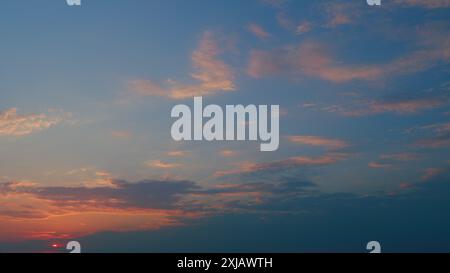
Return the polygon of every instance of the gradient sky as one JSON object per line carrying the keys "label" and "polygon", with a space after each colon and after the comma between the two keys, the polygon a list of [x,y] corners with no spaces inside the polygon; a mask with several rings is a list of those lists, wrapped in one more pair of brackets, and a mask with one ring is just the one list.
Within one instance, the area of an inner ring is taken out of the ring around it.
{"label": "gradient sky", "polygon": [[[367,241],[380,240],[385,251],[450,251],[450,64],[450,0],[384,0],[381,7],[369,7],[364,0],[341,1],[249,0],[212,1],[82,0],[82,7],[68,7],[64,1],[32,1],[4,0],[0,11],[0,252],[49,251],[51,245],[78,239],[87,251],[97,252],[248,251],[281,252],[365,251]],[[174,142],[170,135],[170,108],[181,103],[191,105],[193,96],[203,96],[204,104],[279,104],[281,108],[280,123],[280,149],[275,152],[260,152],[258,142]]]}

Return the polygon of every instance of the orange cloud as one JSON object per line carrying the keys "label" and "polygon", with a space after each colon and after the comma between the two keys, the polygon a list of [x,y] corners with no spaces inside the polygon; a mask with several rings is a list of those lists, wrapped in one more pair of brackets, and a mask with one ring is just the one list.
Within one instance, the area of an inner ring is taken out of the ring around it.
{"label": "orange cloud", "polygon": [[291,142],[299,144],[315,146],[319,146],[331,149],[339,149],[344,148],[349,146],[350,145],[346,142],[341,140],[335,139],[331,139],[315,136],[289,136],[288,139]]}
{"label": "orange cloud", "polygon": [[228,150],[223,150],[219,152],[220,155],[224,157],[234,157],[238,155],[239,153],[238,151]]}
{"label": "orange cloud", "polygon": [[177,195],[189,192],[197,187],[190,182],[146,181],[134,183],[127,183],[115,180],[116,187],[39,187],[35,184],[14,182],[0,184],[0,220],[2,224],[0,228],[0,240],[31,239],[73,238],[101,231],[120,231],[149,230],[181,224],[181,219],[201,217],[202,212],[184,211],[175,204],[182,198]]}
{"label": "orange cloud", "polygon": [[115,211],[97,211],[70,211],[60,214],[50,215],[42,219],[23,219],[19,221],[11,218],[0,216],[0,220],[3,224],[0,228],[0,237],[3,241],[7,240],[42,239],[71,239],[103,231],[124,231],[151,230],[171,226],[181,225],[182,223],[176,218],[185,217],[197,217],[194,213],[181,211],[153,210],[141,211],[143,210]]}
{"label": "orange cloud", "polygon": [[371,162],[367,165],[371,168],[378,169],[387,168],[391,168],[392,166],[391,164],[376,162]]}
{"label": "orange cloud", "polygon": [[126,139],[130,138],[132,134],[130,133],[132,132],[124,131],[112,131],[111,134],[113,137],[121,139]]}
{"label": "orange cloud", "polygon": [[177,150],[175,151],[169,151],[167,154],[168,156],[173,157],[184,157],[188,155],[190,153],[187,151]]}
{"label": "orange cloud", "polygon": [[[132,183],[118,180],[114,180],[115,187],[97,187],[93,188],[84,186],[62,187],[43,187],[33,183],[23,182],[0,183],[0,241],[35,239],[71,239],[102,231],[125,231],[152,230],[172,226],[183,225],[185,221],[207,216],[216,213],[222,213],[228,211],[238,211],[250,205],[259,205],[269,198],[281,198],[298,193],[305,193],[305,190],[316,185],[308,182],[296,183],[285,182],[269,183],[222,184],[207,187],[188,181],[163,181],[145,180]],[[106,172],[98,175],[107,176]]]}
{"label": "orange cloud", "polygon": [[154,160],[146,163],[147,166],[150,167],[160,169],[171,169],[176,168],[181,166],[181,164],[173,163],[169,163],[158,160]]}
{"label": "orange cloud", "polygon": [[51,117],[46,114],[39,114],[19,115],[16,108],[12,108],[7,110],[0,113],[0,136],[21,136],[28,135],[41,130],[47,129],[61,122],[64,119],[60,117]]}
{"label": "orange cloud", "polygon": [[219,92],[235,91],[236,87],[234,81],[234,73],[230,66],[218,58],[223,51],[219,46],[219,44],[213,33],[208,31],[204,33],[199,45],[198,49],[194,51],[191,58],[195,72],[190,75],[197,83],[191,84],[180,84],[174,81],[168,81],[166,87],[149,80],[134,80],[129,83],[129,89],[139,95],[148,96],[161,96],[176,99],[182,99],[197,96],[213,95]]}

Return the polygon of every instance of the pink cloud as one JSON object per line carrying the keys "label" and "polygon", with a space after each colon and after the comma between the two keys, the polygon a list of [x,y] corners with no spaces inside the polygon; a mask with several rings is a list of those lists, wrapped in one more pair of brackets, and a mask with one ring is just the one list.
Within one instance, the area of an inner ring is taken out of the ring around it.
{"label": "pink cloud", "polygon": [[304,21],[297,26],[296,30],[296,34],[299,35],[301,35],[310,32],[312,28],[312,23],[308,21]]}
{"label": "pink cloud", "polygon": [[266,31],[260,26],[254,23],[250,23],[246,28],[247,30],[258,38],[262,40],[264,40],[270,37],[272,35]]}
{"label": "pink cloud", "polygon": [[405,190],[409,189],[414,188],[415,185],[410,183],[408,183],[404,182],[406,183],[401,183],[399,187],[401,190]]}
{"label": "pink cloud", "polygon": [[272,74],[288,73],[296,75],[300,75],[316,77],[326,80],[336,82],[344,82],[358,79],[367,80],[372,80],[382,75],[383,71],[380,67],[362,66],[356,67],[339,65],[336,60],[332,58],[323,45],[315,42],[306,42],[297,47],[289,47],[274,51],[264,51],[254,50],[251,54],[247,72],[250,75],[257,78]]}
{"label": "pink cloud", "polygon": [[348,64],[332,55],[328,49],[324,44],[317,42],[309,41],[296,46],[288,46],[270,51],[264,50],[253,50],[250,55],[247,69],[247,73],[252,77],[259,78],[266,76],[281,74],[296,77],[313,77],[332,82],[341,83],[357,80],[362,80],[369,81],[391,76],[414,73],[425,70],[440,63],[448,63],[450,60],[450,36],[447,31],[438,30],[432,26],[424,26],[418,30],[417,35],[418,39],[417,46],[420,48],[408,54],[394,59],[383,64],[371,64],[367,65],[355,64]]}
{"label": "pink cloud", "polygon": [[417,128],[409,129],[408,132],[412,132],[414,130],[423,130],[427,132],[427,133],[431,133],[431,136],[419,140],[414,143],[415,146],[423,147],[428,148],[445,148],[450,147],[450,123],[441,123],[439,124],[435,124],[419,127]]}
{"label": "pink cloud", "polygon": [[428,148],[441,148],[450,147],[450,137],[447,135],[443,136],[438,136],[434,138],[424,139],[420,140],[415,143],[416,146]]}
{"label": "pink cloud", "polygon": [[332,27],[333,28],[339,26],[353,23],[353,20],[357,15],[356,11],[352,5],[348,3],[334,3],[326,5],[326,10],[330,18],[329,17],[328,27]]}
{"label": "pink cloud", "polygon": [[378,169],[387,168],[391,168],[392,166],[391,164],[376,162],[371,162],[367,165],[371,168]]}
{"label": "pink cloud", "polygon": [[435,98],[423,98],[419,99],[415,99],[399,101],[389,102],[375,102],[369,103],[369,110],[366,110],[372,113],[379,113],[394,112],[402,114],[407,114],[416,113],[423,110],[432,109],[440,106],[445,103],[443,100]]}
{"label": "pink cloud", "polygon": [[148,96],[161,96],[176,99],[182,99],[197,96],[202,96],[215,94],[218,92],[224,92],[235,91],[236,87],[234,81],[235,76],[233,70],[223,61],[219,57],[223,51],[219,46],[217,39],[212,32],[207,31],[203,35],[198,48],[192,54],[192,63],[195,70],[190,76],[197,83],[189,84],[181,84],[174,81],[168,81],[166,85],[162,85],[149,80],[134,80],[129,83],[129,89],[139,95]]}
{"label": "pink cloud", "polygon": [[404,115],[416,114],[423,111],[434,109],[444,106],[448,101],[448,99],[439,97],[433,98],[419,98],[405,99],[393,101],[355,101],[350,105],[335,105],[320,107],[317,108],[320,110],[345,116],[352,117],[357,117],[380,114],[387,113],[394,113]]}
{"label": "pink cloud", "polygon": [[438,134],[445,134],[450,132],[450,122],[448,123],[441,123],[428,125],[417,128],[416,129],[428,130],[432,130],[434,132]]}
{"label": "pink cloud", "polygon": [[299,144],[315,146],[319,146],[331,149],[339,149],[344,148],[349,146],[350,145],[346,142],[341,140],[325,138],[317,136],[289,136],[288,139],[291,142]]}
{"label": "pink cloud", "polygon": [[431,179],[442,173],[443,171],[442,169],[434,168],[429,168],[425,170],[424,173],[421,178],[424,181],[430,180]]}

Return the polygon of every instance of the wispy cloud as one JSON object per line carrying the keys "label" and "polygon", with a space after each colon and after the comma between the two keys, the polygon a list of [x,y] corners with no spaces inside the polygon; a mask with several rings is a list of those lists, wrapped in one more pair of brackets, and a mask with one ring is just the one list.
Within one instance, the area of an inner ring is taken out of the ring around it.
{"label": "wispy cloud", "polygon": [[258,38],[262,40],[268,39],[268,38],[272,35],[261,27],[261,26],[254,23],[250,23],[252,24],[247,25],[246,29],[251,33]]}
{"label": "wispy cloud", "polygon": [[146,166],[153,168],[160,169],[171,169],[180,167],[183,165],[176,163],[170,163],[159,160],[151,160],[153,161],[146,162]]}
{"label": "wispy cloud", "polygon": [[296,33],[297,35],[301,35],[307,33],[311,31],[313,24],[311,22],[307,21],[303,21],[298,25],[296,29]]}
{"label": "wispy cloud", "polygon": [[197,82],[193,84],[181,84],[175,81],[169,80],[164,86],[153,81],[140,79],[129,82],[129,89],[137,94],[145,96],[161,96],[176,99],[182,99],[197,96],[201,96],[212,95],[221,92],[235,91],[236,87],[234,81],[235,76],[232,68],[219,58],[224,49],[221,48],[216,36],[212,32],[208,31],[203,34],[198,49],[194,51],[191,57],[195,71],[189,76]]}
{"label": "wispy cloud", "polygon": [[354,101],[348,105],[340,105],[322,106],[314,105],[313,107],[326,112],[335,113],[343,116],[354,117],[359,117],[389,113],[393,113],[401,115],[408,115],[417,114],[427,110],[431,110],[443,107],[448,104],[449,99],[445,96],[438,96],[430,95],[427,97],[397,98],[393,99],[375,100],[368,101],[364,100]]}
{"label": "wispy cloud", "polygon": [[287,74],[293,76],[311,76],[334,82],[344,82],[357,79],[370,80],[379,77],[382,73],[381,68],[368,66],[364,66],[356,67],[339,65],[337,61],[333,59],[322,44],[315,42],[306,42],[297,47],[288,47],[273,51],[253,50],[251,54],[247,71],[250,76],[257,78],[273,74]]}
{"label": "wispy cloud", "polygon": [[428,69],[440,63],[448,63],[450,59],[450,52],[449,48],[450,40],[447,30],[438,29],[431,26],[425,26],[417,31],[417,43],[418,49],[383,64],[347,64],[331,54],[329,48],[322,43],[313,41],[308,41],[296,46],[288,46],[270,51],[264,50],[253,50],[251,53],[247,71],[250,76],[257,78],[278,74],[294,77],[313,77],[337,83],[343,83],[356,80],[372,81],[381,78],[414,73]]}
{"label": "wispy cloud", "polygon": [[412,161],[417,160],[420,158],[418,154],[414,153],[392,153],[388,154],[382,154],[379,159],[386,160],[405,161]]}
{"label": "wispy cloud", "polygon": [[288,140],[293,143],[315,146],[324,147],[330,149],[341,149],[349,146],[349,144],[343,140],[326,138],[317,136],[288,136]]}
{"label": "wispy cloud", "polygon": [[47,129],[63,121],[65,118],[59,115],[53,116],[46,114],[18,114],[16,108],[11,108],[0,113],[0,136],[23,136],[28,135],[41,130]]}
{"label": "wispy cloud", "polygon": [[233,150],[222,150],[218,153],[223,157],[234,157],[240,154],[238,153],[240,152]]}
{"label": "wispy cloud", "polygon": [[235,164],[237,168],[229,170],[215,172],[215,176],[218,177],[229,175],[233,175],[253,173],[259,172],[270,171],[278,171],[290,168],[305,166],[322,166],[334,164],[347,158],[350,155],[343,153],[330,153],[325,155],[317,157],[301,156],[291,157],[286,159],[264,163],[244,162],[239,163]]}
{"label": "wispy cloud", "polygon": [[123,139],[129,139],[132,135],[132,133],[128,131],[112,131],[111,134],[114,138]]}
{"label": "wispy cloud", "polygon": [[402,153],[390,153],[382,154],[379,156],[379,160],[370,162],[368,165],[370,168],[377,169],[390,169],[395,168],[397,164],[402,163],[418,160],[420,159],[419,155],[415,153],[411,153],[406,152]]}
{"label": "wispy cloud", "polygon": [[426,148],[445,148],[450,147],[450,123],[440,123],[438,124],[434,124],[411,129],[407,130],[407,132],[420,131],[425,131],[427,136],[415,141],[414,146]]}
{"label": "wispy cloud", "polygon": [[416,113],[423,110],[432,109],[444,105],[445,101],[434,98],[420,98],[418,99],[410,99],[394,101],[374,102],[369,103],[369,109],[370,107],[369,113],[379,113],[394,112],[404,114]]}
{"label": "wispy cloud", "polygon": [[387,163],[375,162],[371,162],[367,165],[371,168],[377,169],[390,168],[394,166],[392,165]]}
{"label": "wispy cloud", "polygon": [[359,14],[356,9],[355,9],[353,4],[349,3],[332,3],[326,5],[325,8],[327,12],[329,17],[329,21],[327,24],[328,27],[334,28],[343,25],[345,25],[353,23],[356,18]]}
{"label": "wispy cloud", "polygon": [[434,178],[435,177],[445,172],[445,170],[444,169],[436,168],[427,168],[424,172],[421,178],[423,181],[427,181]]}
{"label": "wispy cloud", "polygon": [[432,148],[441,148],[450,147],[450,134],[447,134],[443,135],[439,135],[435,137],[424,139],[419,140],[415,142],[415,145],[419,147]]}
{"label": "wispy cloud", "polygon": [[167,152],[167,155],[171,157],[184,157],[190,154],[190,152],[189,151],[181,150],[175,150]]}

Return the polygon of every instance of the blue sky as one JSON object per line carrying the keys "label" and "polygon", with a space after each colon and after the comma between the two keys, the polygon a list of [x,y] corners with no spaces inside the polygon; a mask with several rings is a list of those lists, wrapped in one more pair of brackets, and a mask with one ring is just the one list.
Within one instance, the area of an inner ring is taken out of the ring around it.
{"label": "blue sky", "polygon": [[[448,251],[450,247],[449,233],[435,225],[448,226],[448,181],[450,136],[449,71],[450,49],[449,0],[384,0],[381,7],[370,7],[363,1],[296,1],[292,0],[170,1],[83,1],[81,7],[68,7],[64,1],[6,1],[2,2],[0,13],[0,143],[0,215],[0,251],[43,251],[52,242],[77,238],[89,244],[91,251],[121,251],[118,236],[130,236],[129,251],[259,251],[357,251],[367,241],[380,238],[394,251]],[[193,96],[203,96],[204,104],[280,104],[280,148],[277,152],[261,153],[257,142],[174,142],[170,135],[170,109],[180,103],[192,105]],[[233,240],[218,226],[224,222],[237,237]],[[252,240],[242,241],[250,229],[258,228],[262,232],[253,234]],[[174,239],[199,236],[199,248],[193,242]],[[218,237],[215,246],[200,234]],[[158,247],[151,246],[151,240],[158,240]],[[417,237],[412,244],[407,234]],[[268,233],[285,235],[272,237]]]}

